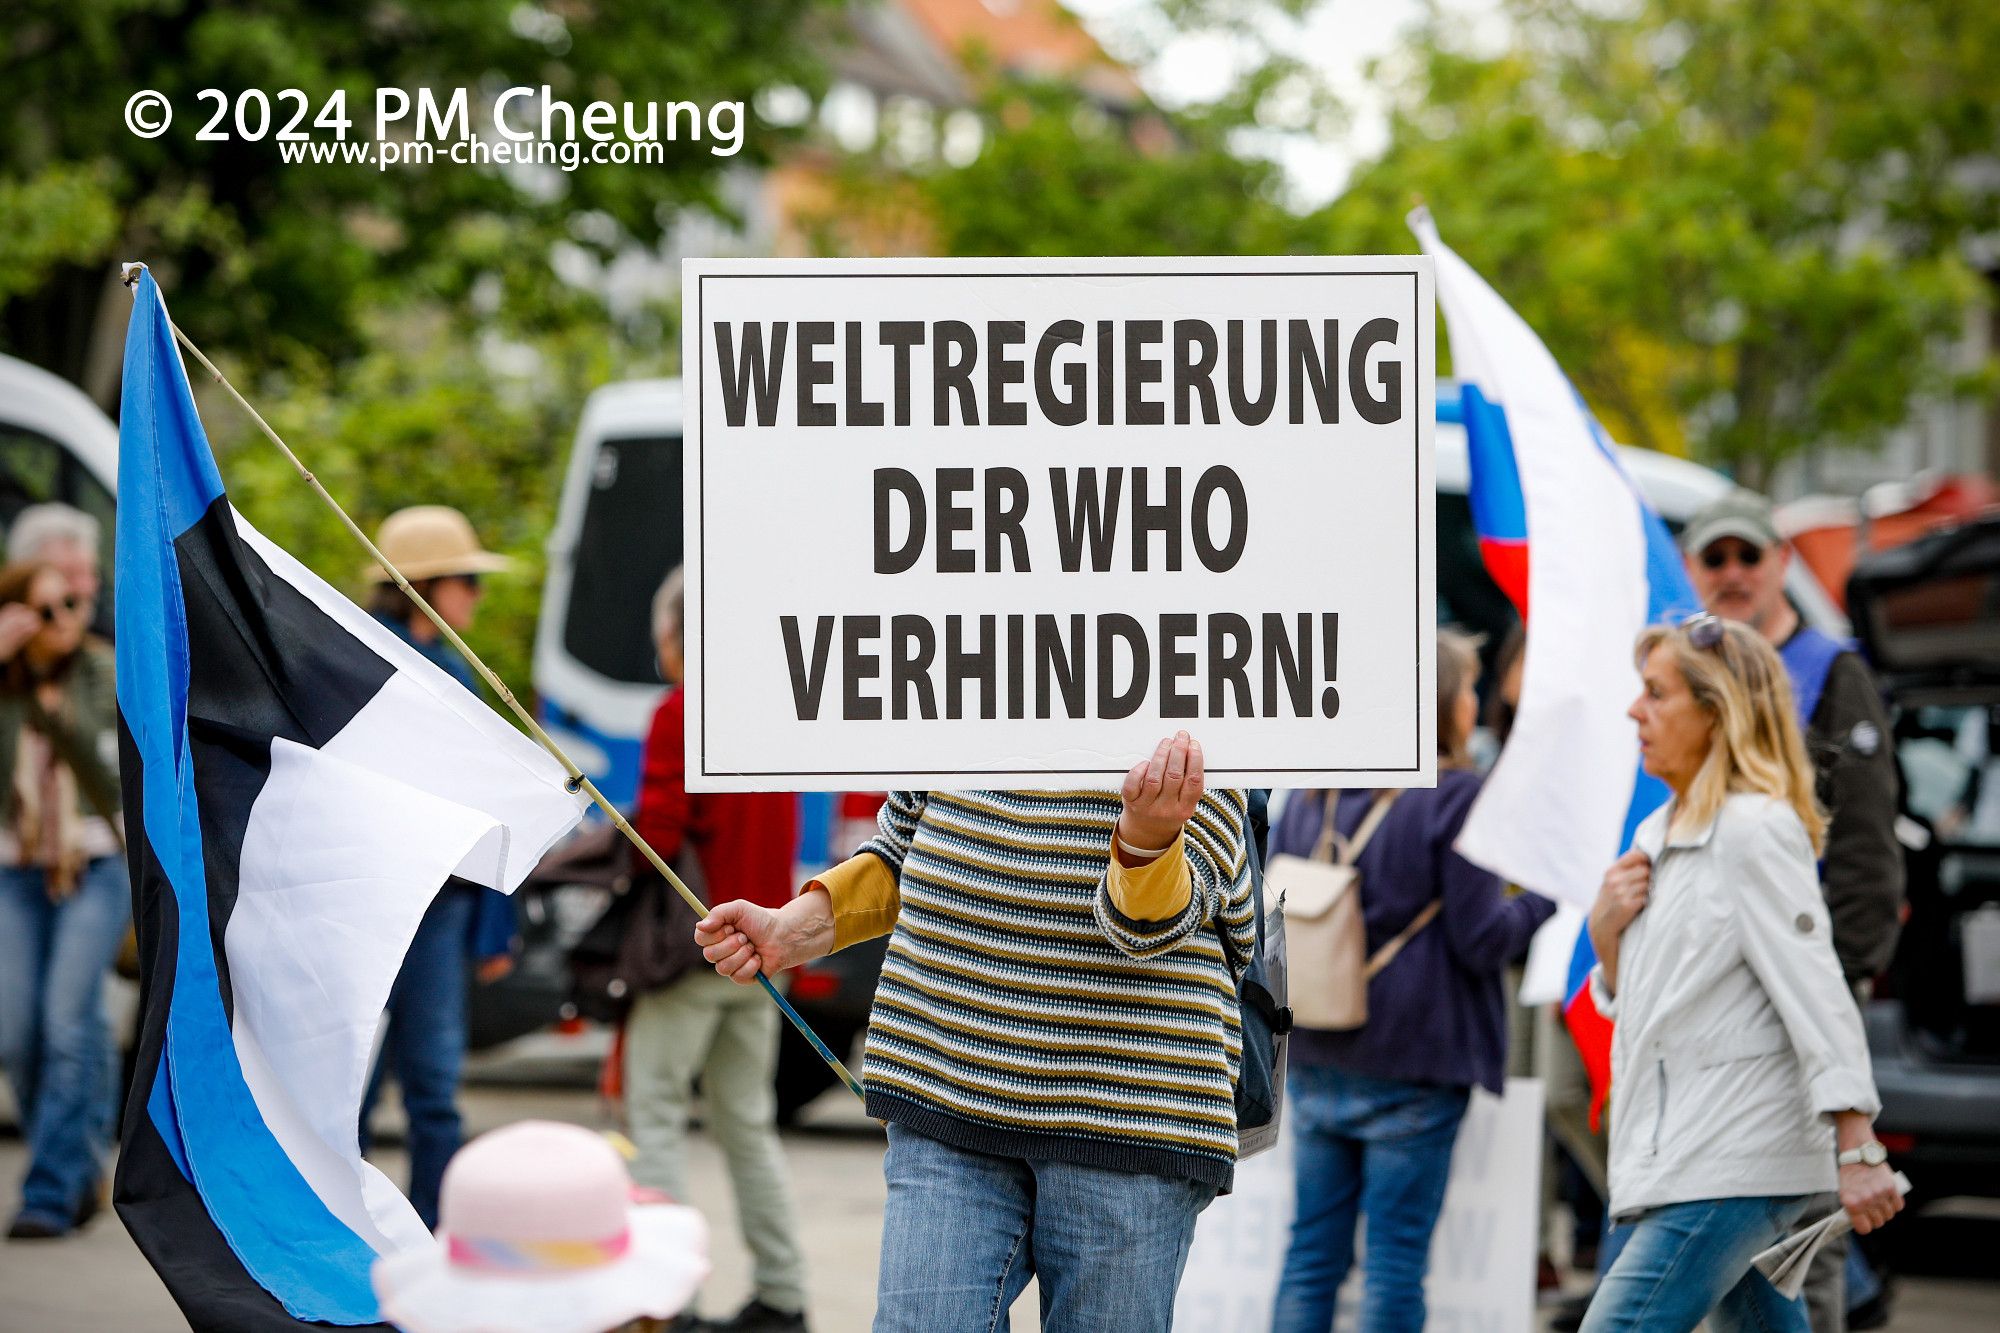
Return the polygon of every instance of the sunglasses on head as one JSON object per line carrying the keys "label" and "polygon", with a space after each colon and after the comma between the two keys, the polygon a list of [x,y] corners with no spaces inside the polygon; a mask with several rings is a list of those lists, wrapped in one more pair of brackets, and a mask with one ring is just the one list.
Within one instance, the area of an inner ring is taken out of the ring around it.
{"label": "sunglasses on head", "polygon": [[1707,651],[1715,649],[1723,639],[1725,631],[1724,622],[1719,618],[1707,612],[1701,612],[1689,616],[1680,623],[1680,629],[1687,634],[1690,643],[1699,650]]}
{"label": "sunglasses on head", "polygon": [[1704,567],[1710,570],[1719,570],[1732,560],[1746,568],[1755,568],[1761,563],[1765,553],[1762,547],[1746,545],[1734,550],[1718,546],[1709,548],[1701,553],[1700,560]]}

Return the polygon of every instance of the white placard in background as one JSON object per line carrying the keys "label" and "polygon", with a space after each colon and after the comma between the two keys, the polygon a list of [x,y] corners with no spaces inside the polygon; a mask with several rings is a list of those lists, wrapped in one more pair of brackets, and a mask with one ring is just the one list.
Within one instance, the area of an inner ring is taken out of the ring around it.
{"label": "white placard in background", "polygon": [[[1508,1079],[1504,1100],[1476,1090],[1456,1141],[1445,1202],[1433,1239],[1425,1290],[1429,1329],[1486,1333],[1527,1333],[1533,1326],[1543,1114],[1543,1087],[1538,1079]],[[1176,1302],[1174,1327],[1208,1333],[1267,1333],[1289,1237],[1293,1206],[1293,1146],[1288,1127],[1275,1149],[1239,1166],[1233,1194],[1217,1199],[1201,1216]],[[1364,1282],[1365,1219],[1354,1266],[1342,1290],[1336,1329],[1353,1329]]]}
{"label": "white placard in background", "polygon": [[1424,257],[1247,260],[687,261],[685,271],[688,788],[695,790],[1060,787],[1112,784],[1163,735],[1184,727],[1202,740],[1214,786],[1429,785],[1435,781],[1432,269]]}

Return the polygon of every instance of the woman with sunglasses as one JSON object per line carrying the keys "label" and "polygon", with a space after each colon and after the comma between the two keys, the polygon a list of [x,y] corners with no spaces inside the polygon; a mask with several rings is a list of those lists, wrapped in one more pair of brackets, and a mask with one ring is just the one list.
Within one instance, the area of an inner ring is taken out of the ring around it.
{"label": "woman with sunglasses", "polygon": [[[360,1143],[365,1152],[370,1142],[368,1124],[386,1072],[398,1082],[408,1125],[410,1200],[427,1227],[436,1229],[439,1191],[446,1163],[462,1144],[462,1123],[455,1100],[466,1051],[468,968],[481,983],[495,981],[511,970],[517,929],[513,901],[498,892],[460,881],[444,885],[421,920],[391,993],[383,1049],[364,1094],[360,1118]],[[376,537],[377,548],[455,633],[471,629],[483,593],[482,576],[511,568],[510,559],[483,549],[469,521],[458,510],[438,504],[402,508],[385,519]],[[476,694],[472,668],[381,566],[369,566],[364,575],[373,585],[368,610],[409,646]]]}
{"label": "woman with sunglasses", "polygon": [[114,1073],[102,1005],[102,982],[129,924],[130,896],[121,843],[117,773],[117,712],[111,647],[86,631],[91,608],[53,564],[19,563],[0,568],[0,1061],[9,1075],[30,1159],[18,1211],[7,1232],[10,1240],[47,1239],[67,1235],[98,1210]]}
{"label": "woman with sunglasses", "polygon": [[1809,1197],[1835,1188],[1857,1231],[1866,1234],[1901,1210],[1902,1201],[1870,1124],[1879,1107],[1860,1021],[1842,978],[1814,865],[1825,829],[1782,662],[1755,630],[1705,614],[1643,632],[1636,647],[1644,688],[1629,713],[1638,726],[1644,768],[1667,784],[1672,799],[1640,826],[1632,848],[1608,870],[1589,925],[1600,962],[1590,978],[1598,1008],[1613,1018],[1610,1163],[1611,1209],[1630,1236],[1597,1290],[1583,1332],[1693,1330],[1706,1316],[1714,1329],[1808,1330],[1803,1301],[1783,1299],[1751,1261],[1801,1222]]}

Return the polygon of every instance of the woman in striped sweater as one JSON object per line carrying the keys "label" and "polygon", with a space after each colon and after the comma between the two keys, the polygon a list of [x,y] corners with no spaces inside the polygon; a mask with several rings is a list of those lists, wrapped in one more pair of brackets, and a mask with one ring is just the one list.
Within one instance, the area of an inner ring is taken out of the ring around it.
{"label": "woman in striped sweater", "polygon": [[718,905],[696,932],[720,973],[743,983],[893,930],[869,1031],[864,1071],[869,1112],[888,1124],[887,1189],[876,1333],[990,1333],[1032,1276],[1039,1279],[1044,1330],[1166,1330],[1198,1213],[1231,1179],[1237,1142],[1232,1094],[1242,1045],[1233,976],[1254,946],[1243,793],[1205,790],[1200,746],[1182,731],[1129,772],[1120,791],[891,793],[874,840],[777,911],[740,901]]}

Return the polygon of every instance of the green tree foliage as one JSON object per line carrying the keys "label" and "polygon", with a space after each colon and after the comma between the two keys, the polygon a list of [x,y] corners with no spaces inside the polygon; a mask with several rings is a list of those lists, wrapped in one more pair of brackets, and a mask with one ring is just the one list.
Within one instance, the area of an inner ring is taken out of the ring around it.
{"label": "green tree foliage", "polygon": [[1002,85],[988,101],[995,132],[978,158],[964,168],[937,173],[924,180],[923,192],[945,253],[960,255],[1164,255],[1253,254],[1284,248],[1297,223],[1277,202],[1282,183],[1276,166],[1232,151],[1227,137],[1238,118],[1231,109],[1173,117],[1154,111],[1142,112],[1139,125],[1108,113],[1071,87],[1045,83]]}
{"label": "green tree foliage", "polygon": [[[468,91],[474,130],[493,139],[483,114],[503,88],[544,85],[569,104],[747,100],[763,87],[819,82],[816,17],[836,0],[611,0],[590,4],[471,0],[331,6],[300,0],[225,6],[183,0],[29,0],[11,7],[0,64],[0,347],[83,384],[111,406],[130,299],[114,278],[117,260],[148,260],[178,322],[250,398],[366,530],[407,503],[446,502],[465,510],[487,544],[518,558],[519,572],[492,578],[470,643],[525,698],[541,577],[564,462],[585,395],[610,378],[671,370],[679,330],[673,309],[609,310],[599,295],[561,280],[551,260],[558,247],[597,262],[658,241],[688,208],[718,210],[724,172],[768,160],[780,133],[749,120],[741,154],[719,157],[681,131],[661,164],[520,170],[449,165],[397,168],[282,163],[275,142],[197,141],[211,110],[195,96],[203,88],[273,94],[274,130],[292,111],[278,90],[300,88],[314,111],[345,90],[350,142],[372,140],[377,89]],[[192,378],[233,502],[258,526],[335,584],[363,597],[360,548],[233,403],[197,371]],[[142,88],[165,93],[176,115],[166,135],[142,140],[125,127],[124,101]]]}
{"label": "green tree foliage", "polygon": [[[607,257],[629,242],[654,243],[686,206],[714,206],[723,169],[763,158],[774,135],[751,123],[740,156],[720,158],[681,129],[662,164],[512,171],[441,165],[380,170],[364,165],[284,164],[272,137],[203,142],[195,134],[213,113],[198,92],[260,89],[273,98],[273,132],[293,114],[279,90],[300,89],[315,114],[335,92],[345,92],[350,143],[373,140],[377,89],[431,90],[441,103],[463,87],[476,123],[503,88],[545,85],[570,104],[739,100],[776,83],[814,83],[807,19],[831,0],[607,0],[593,4],[447,0],[342,6],[291,0],[244,6],[181,0],[26,0],[11,6],[0,50],[0,225],[0,349],[49,367],[109,400],[125,306],[109,275],[118,260],[144,258],[154,265],[184,325],[200,329],[211,351],[235,350],[264,365],[301,348],[343,359],[366,347],[365,312],[422,298],[462,303],[482,270],[448,257],[469,251],[519,269],[545,269],[549,246],[559,239]],[[146,88],[166,95],[176,115],[169,131],[154,140],[137,137],[125,125],[126,98]],[[549,310],[513,301],[502,312],[546,324]],[[330,142],[308,119],[300,130]],[[579,231],[577,216],[601,220]]]}
{"label": "green tree foliage", "polygon": [[[1571,0],[1512,0],[1509,39],[1495,50],[1436,13],[1372,73],[1393,94],[1387,147],[1357,168],[1341,198],[1303,220],[1284,212],[1272,169],[1242,156],[1244,135],[1269,131],[1286,64],[1277,61],[1220,104],[1158,118],[1172,129],[1172,148],[1135,152],[1128,126],[1109,123],[1075,92],[996,90],[989,147],[976,163],[923,181],[947,253],[1406,253],[1415,248],[1404,217],[1418,198],[1430,204],[1445,237],[1526,316],[1616,435],[1636,443],[1694,453],[1760,485],[1779,461],[1812,444],[1870,445],[1909,417],[1914,396],[1980,389],[1991,377],[1953,377],[1950,348],[1982,288],[1975,263],[2000,260],[2000,7],[1932,0],[1639,0],[1617,7]],[[1240,0],[1190,0],[1175,11],[1191,23],[1259,31],[1258,14],[1299,7]]]}
{"label": "green tree foliage", "polygon": [[1984,381],[1952,378],[1948,350],[1981,286],[1971,261],[2000,235],[2000,9],[1945,0],[1649,0],[1610,11],[1565,0],[1516,0],[1514,42],[1497,55],[1473,52],[1436,20],[1411,42],[1386,150],[1323,215],[1328,247],[1408,247],[1399,234],[1412,195],[1428,199],[1445,235],[1540,331],[1588,398],[1638,442],[1693,450],[1760,485],[1781,460],[1814,443],[1870,445],[1909,416],[1915,395],[1969,390]]}

